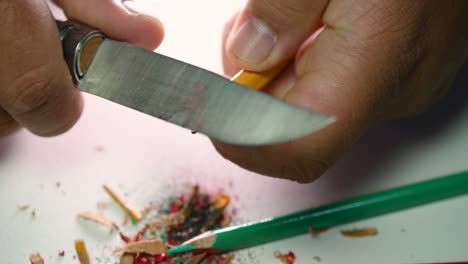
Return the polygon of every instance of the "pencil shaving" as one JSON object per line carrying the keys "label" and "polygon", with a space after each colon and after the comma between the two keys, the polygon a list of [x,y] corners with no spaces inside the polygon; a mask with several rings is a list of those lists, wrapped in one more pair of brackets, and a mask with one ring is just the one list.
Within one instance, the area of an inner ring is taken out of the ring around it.
{"label": "pencil shaving", "polygon": [[219,209],[224,209],[228,205],[230,201],[230,197],[227,195],[223,194],[219,194],[215,196],[215,207]]}
{"label": "pencil shaving", "polygon": [[234,254],[230,254],[226,256],[223,260],[221,264],[231,264],[231,263],[234,259],[235,255]]}
{"label": "pencil shaving", "polygon": [[118,252],[134,254],[143,254],[156,255],[164,253],[167,251],[167,247],[165,243],[162,241],[158,239],[153,239],[155,240],[147,240],[128,243],[127,245],[121,248],[115,250],[114,252],[118,253]]}
{"label": "pencil shaving", "polygon": [[80,264],[90,264],[90,260],[85,244],[83,240],[76,240],[74,244],[76,253],[77,253],[78,259],[80,262]]}
{"label": "pencil shaving", "polygon": [[357,228],[350,230],[341,230],[341,234],[344,236],[349,237],[356,237],[354,238],[362,237],[375,236],[379,233],[378,232],[377,228],[371,227],[364,227],[366,228],[361,228],[357,229]]}
{"label": "pencil shaving", "polygon": [[82,211],[84,212],[80,212],[77,216],[82,219],[88,220],[107,227],[111,229],[112,230],[117,230],[119,229],[117,225],[111,220],[103,215],[102,214],[89,211]]}
{"label": "pencil shaving", "polygon": [[180,224],[184,222],[185,218],[182,213],[177,212],[179,213],[169,214],[171,215],[166,215],[152,222],[147,225],[150,230],[155,230],[163,226],[171,226]]}
{"label": "pencil shaving", "polygon": [[289,253],[283,254],[277,250],[274,254],[275,258],[276,258],[282,262],[284,264],[294,264],[296,259],[295,253],[291,251],[287,252]]}
{"label": "pencil shaving", "polygon": [[44,260],[40,254],[38,253],[33,253],[35,254],[31,254],[29,259],[31,264],[45,264]]}
{"label": "pencil shaving", "polygon": [[106,185],[103,185],[103,188],[115,202],[121,206],[127,214],[137,222],[141,220],[142,218],[141,212],[134,208],[130,206],[124,198],[120,195],[115,192]]}
{"label": "pencil shaving", "polygon": [[120,264],[134,264],[134,261],[135,257],[133,255],[129,254],[123,254],[120,259]]}
{"label": "pencil shaving", "polygon": [[205,258],[207,254],[206,253],[202,253],[200,254],[194,255],[188,259],[188,260],[183,263],[185,264],[198,264]]}
{"label": "pencil shaving", "polygon": [[29,209],[31,206],[29,204],[26,204],[22,205],[17,205],[17,209],[21,211],[25,211]]}

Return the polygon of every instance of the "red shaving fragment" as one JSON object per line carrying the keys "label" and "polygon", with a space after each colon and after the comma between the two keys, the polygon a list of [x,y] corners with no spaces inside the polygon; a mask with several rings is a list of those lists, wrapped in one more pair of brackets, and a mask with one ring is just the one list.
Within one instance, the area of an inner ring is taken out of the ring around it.
{"label": "red shaving fragment", "polygon": [[282,263],[287,264],[294,264],[296,258],[295,254],[291,251],[290,251],[286,254],[282,254],[279,252],[275,252],[275,257],[281,261]]}
{"label": "red shaving fragment", "polygon": [[66,256],[65,255],[65,251],[64,250],[60,250],[58,254],[60,257]]}
{"label": "red shaving fragment", "polygon": [[150,260],[145,257],[140,255],[141,256],[137,256],[135,259],[133,264],[147,264],[151,263]]}
{"label": "red shaving fragment", "polygon": [[166,258],[166,256],[163,252],[162,254],[154,255],[154,262],[157,262],[155,263],[162,261]]}
{"label": "red shaving fragment", "polygon": [[126,243],[130,243],[132,240],[132,239],[121,232],[119,232],[119,235],[122,240]]}
{"label": "red shaving fragment", "polygon": [[144,228],[137,233],[133,239],[134,243],[135,242],[141,241],[146,231],[146,227]]}
{"label": "red shaving fragment", "polygon": [[181,195],[172,205],[169,211],[170,215],[171,214],[178,212],[181,207],[183,204],[184,199],[184,195]]}
{"label": "red shaving fragment", "polygon": [[313,235],[317,235],[321,233],[323,233],[331,229],[331,227],[329,227],[317,229],[313,227],[310,227],[309,230],[309,232],[313,234]]}

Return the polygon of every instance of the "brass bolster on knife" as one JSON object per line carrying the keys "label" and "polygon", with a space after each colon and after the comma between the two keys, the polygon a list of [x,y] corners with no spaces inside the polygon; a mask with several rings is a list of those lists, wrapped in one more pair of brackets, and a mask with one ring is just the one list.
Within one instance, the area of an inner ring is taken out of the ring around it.
{"label": "brass bolster on knife", "polygon": [[59,29],[60,38],[62,42],[63,52],[64,58],[67,64],[75,84],[79,83],[80,79],[85,75],[98,49],[106,37],[101,32],[78,23],[71,21],[62,22],[57,20],[57,22]]}

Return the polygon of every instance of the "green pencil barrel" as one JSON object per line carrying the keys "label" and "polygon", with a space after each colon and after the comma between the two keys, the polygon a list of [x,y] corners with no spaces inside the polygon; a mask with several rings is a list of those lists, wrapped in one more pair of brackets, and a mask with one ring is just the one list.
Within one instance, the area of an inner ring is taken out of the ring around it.
{"label": "green pencil barrel", "polygon": [[[240,228],[239,226],[216,230],[217,238],[213,247],[221,251],[229,251],[254,246],[268,242],[302,234],[308,233],[311,227],[318,230],[397,211],[456,196],[468,193],[468,172],[462,172],[453,175],[408,185],[362,196],[307,210],[271,219],[244,225]],[[236,229],[234,232],[228,232],[232,229]]]}

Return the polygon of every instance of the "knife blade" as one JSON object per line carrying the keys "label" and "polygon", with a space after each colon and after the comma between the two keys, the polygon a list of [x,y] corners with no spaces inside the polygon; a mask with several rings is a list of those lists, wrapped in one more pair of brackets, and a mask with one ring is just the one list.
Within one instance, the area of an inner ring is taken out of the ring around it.
{"label": "knife blade", "polygon": [[100,97],[171,123],[206,135],[222,142],[238,145],[267,145],[287,142],[317,131],[332,122],[334,118],[317,112],[313,112],[288,103],[265,93],[253,90],[214,73],[187,63],[130,44],[105,37],[102,33],[71,21],[59,24],[60,34],[65,58],[76,83],[80,90]]}

